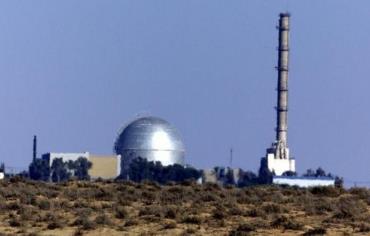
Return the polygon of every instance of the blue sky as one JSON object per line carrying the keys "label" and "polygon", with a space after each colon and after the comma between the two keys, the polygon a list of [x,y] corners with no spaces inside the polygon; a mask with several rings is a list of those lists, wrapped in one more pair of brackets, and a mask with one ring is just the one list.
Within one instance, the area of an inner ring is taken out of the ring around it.
{"label": "blue sky", "polygon": [[75,152],[86,151],[99,154],[110,154],[117,131],[123,124],[141,114],[150,114],[164,118],[177,127],[183,138],[187,149],[187,162],[199,168],[205,168],[228,164],[230,146],[234,149],[234,166],[257,171],[260,159],[274,138],[276,92],[277,34],[276,27],[279,12],[291,11],[291,37],[289,134],[288,141],[299,172],[320,166],[351,181],[370,181],[370,23],[370,1],[321,1],[317,0],[297,1],[216,1],[212,0],[122,1],[69,0],[59,1],[8,1],[0,2],[0,141],[0,157],[9,167],[26,168],[32,157],[32,136],[37,133],[39,140],[39,152]]}

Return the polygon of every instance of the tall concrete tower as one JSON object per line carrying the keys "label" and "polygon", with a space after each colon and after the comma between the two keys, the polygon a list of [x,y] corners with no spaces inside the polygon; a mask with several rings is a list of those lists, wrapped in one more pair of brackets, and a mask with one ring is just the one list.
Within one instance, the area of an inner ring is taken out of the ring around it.
{"label": "tall concrete tower", "polygon": [[281,175],[286,171],[295,171],[295,159],[290,158],[289,149],[287,143],[288,119],[288,82],[289,60],[289,47],[290,13],[281,13],[280,16],[278,28],[279,32],[278,59],[278,66],[276,67],[278,72],[277,95],[277,105],[276,110],[277,114],[276,139],[270,148],[268,148],[266,157],[269,170],[273,172],[277,175]]}

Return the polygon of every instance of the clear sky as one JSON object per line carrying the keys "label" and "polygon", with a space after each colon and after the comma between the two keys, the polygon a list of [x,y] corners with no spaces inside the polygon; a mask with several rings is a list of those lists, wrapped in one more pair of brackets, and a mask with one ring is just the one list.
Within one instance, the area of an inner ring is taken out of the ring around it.
{"label": "clear sky", "polygon": [[245,0],[223,1],[208,0],[118,1],[103,0],[21,1],[0,1],[0,158],[8,166],[26,169],[32,157],[32,136],[37,133],[39,140],[39,152],[87,152],[110,155],[117,131],[123,124],[143,113],[162,117],[177,127],[183,138],[187,149],[186,162],[200,168],[208,168],[218,165],[228,165],[230,146],[234,149],[233,166],[257,171],[260,159],[274,139],[277,72],[274,68],[277,62],[277,31],[278,13],[285,11],[291,12],[291,37],[289,135],[288,140],[292,155],[296,158],[298,172],[302,173],[308,168],[322,167],[326,170],[345,177],[349,181],[370,181],[370,1],[309,0],[305,1],[249,1]]}

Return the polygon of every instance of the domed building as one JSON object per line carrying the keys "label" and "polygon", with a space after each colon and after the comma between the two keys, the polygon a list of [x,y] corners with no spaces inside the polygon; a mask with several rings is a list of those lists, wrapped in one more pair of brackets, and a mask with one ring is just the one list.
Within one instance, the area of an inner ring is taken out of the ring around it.
{"label": "domed building", "polygon": [[184,145],[177,130],[173,126],[163,119],[155,117],[142,117],[133,121],[123,128],[121,129],[115,142],[114,150],[117,155],[121,155],[121,173],[125,174],[129,167],[130,162],[135,158],[140,157],[147,159],[149,161],[160,161],[164,166],[176,164],[184,165],[184,160],[185,150]]}

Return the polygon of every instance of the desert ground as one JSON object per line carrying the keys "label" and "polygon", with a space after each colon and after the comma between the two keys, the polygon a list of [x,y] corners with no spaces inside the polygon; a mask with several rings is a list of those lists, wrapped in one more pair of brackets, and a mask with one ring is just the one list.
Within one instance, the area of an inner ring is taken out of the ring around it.
{"label": "desert ground", "polygon": [[318,187],[305,189],[283,186],[259,186],[240,188],[231,186],[221,187],[215,184],[199,185],[190,181],[179,184],[172,183],[162,186],[152,182],[136,183],[125,181],[71,181],[57,184],[25,180],[21,177],[0,181],[0,219],[0,235],[149,235],[304,235],[370,235],[370,190],[363,188],[346,189],[330,187]]}

